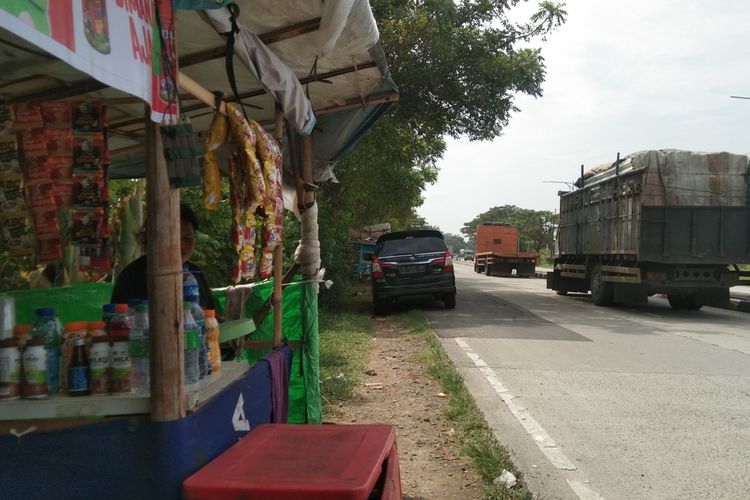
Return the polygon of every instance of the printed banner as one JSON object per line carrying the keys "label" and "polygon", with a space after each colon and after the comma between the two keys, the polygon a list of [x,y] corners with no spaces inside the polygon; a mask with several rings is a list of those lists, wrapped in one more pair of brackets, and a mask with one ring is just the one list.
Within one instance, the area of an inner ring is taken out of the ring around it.
{"label": "printed banner", "polygon": [[174,122],[177,115],[175,97],[176,87],[173,75],[177,74],[172,2],[168,0],[0,0],[0,26],[12,32],[109,86],[140,97],[151,106],[153,122]]}

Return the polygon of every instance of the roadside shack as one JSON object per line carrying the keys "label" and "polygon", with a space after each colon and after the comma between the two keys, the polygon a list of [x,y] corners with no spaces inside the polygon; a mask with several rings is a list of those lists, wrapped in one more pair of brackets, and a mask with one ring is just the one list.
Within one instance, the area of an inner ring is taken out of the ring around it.
{"label": "roadside shack", "polygon": [[[183,481],[259,425],[279,419],[279,396],[288,404],[288,422],[319,423],[317,291],[321,279],[315,189],[397,97],[378,42],[377,28],[367,2],[243,1],[128,1],[15,2],[11,7],[0,6],[0,74],[2,251],[42,266],[49,265],[75,276],[73,287],[11,292],[14,322],[30,323],[32,311],[53,306],[63,323],[97,322],[112,286],[99,280],[112,271],[108,184],[113,179],[146,178],[150,391],[146,394],[108,394],[71,397],[61,393],[38,399],[0,400],[0,490],[11,497],[177,498]],[[221,326],[221,340],[251,351],[250,360],[222,362],[221,375],[186,387],[183,354],[192,342],[184,335],[179,220],[180,187],[202,185],[206,207],[231,203],[237,263],[225,285],[213,292],[228,321]],[[302,221],[302,237],[291,269],[282,269],[283,211],[292,210]],[[280,395],[272,359],[282,359],[288,392]],[[225,199],[216,183],[228,177],[231,195]]]}

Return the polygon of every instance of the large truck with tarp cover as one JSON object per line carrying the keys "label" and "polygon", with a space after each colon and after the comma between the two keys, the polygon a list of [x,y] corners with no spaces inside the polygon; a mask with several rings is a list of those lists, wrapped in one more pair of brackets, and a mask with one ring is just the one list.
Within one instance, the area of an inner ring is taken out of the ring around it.
{"label": "large truck with tarp cover", "polygon": [[725,306],[729,304],[729,288],[747,273],[740,270],[739,265],[750,263],[750,219],[748,171],[749,156],[724,152],[711,153],[675,150],[650,150],[635,153],[581,174],[574,191],[560,193],[560,219],[556,233],[554,271],[547,273],[547,287],[562,295],[572,292],[591,292],[594,304],[606,306],[618,303],[645,303],[652,294],[665,294],[672,308],[694,310],[704,305]]}
{"label": "large truck with tarp cover", "polygon": [[539,255],[535,253],[520,251],[519,232],[517,227],[502,223],[488,223],[478,225],[476,229],[474,260],[474,272],[483,273],[489,276],[506,276],[528,277],[534,274]]}

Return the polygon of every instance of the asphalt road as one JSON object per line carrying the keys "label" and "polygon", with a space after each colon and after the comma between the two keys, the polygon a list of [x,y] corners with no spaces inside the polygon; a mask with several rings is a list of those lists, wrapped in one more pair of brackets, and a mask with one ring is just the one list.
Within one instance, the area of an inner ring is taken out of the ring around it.
{"label": "asphalt road", "polygon": [[708,308],[693,312],[671,310],[665,299],[651,298],[645,307],[597,308],[586,295],[558,296],[545,288],[545,280],[490,277],[474,273],[469,264],[456,263],[458,293],[456,310],[442,310],[437,303],[426,306],[427,316],[500,441],[511,447],[516,463],[534,491],[544,498],[671,499],[750,498],[750,316],[736,311]]}

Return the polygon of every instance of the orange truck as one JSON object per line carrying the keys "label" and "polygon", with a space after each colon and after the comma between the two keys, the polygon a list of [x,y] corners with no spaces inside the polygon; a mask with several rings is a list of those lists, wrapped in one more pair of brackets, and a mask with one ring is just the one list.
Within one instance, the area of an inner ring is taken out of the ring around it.
{"label": "orange truck", "polygon": [[478,273],[484,273],[488,276],[507,276],[528,277],[534,274],[539,255],[537,253],[519,252],[519,234],[517,228],[507,224],[491,223],[478,225],[476,230],[474,271]]}

